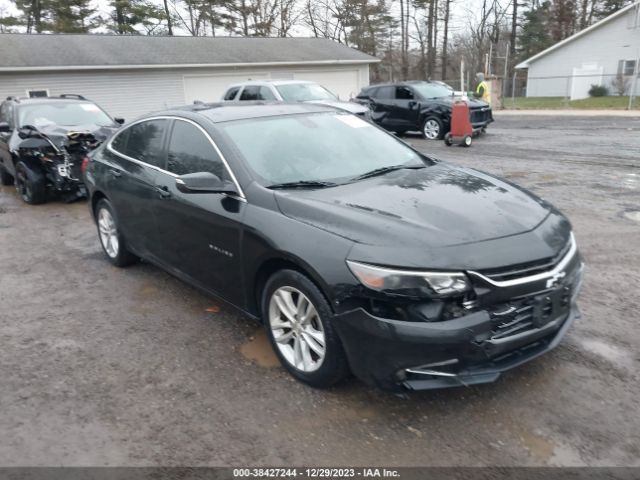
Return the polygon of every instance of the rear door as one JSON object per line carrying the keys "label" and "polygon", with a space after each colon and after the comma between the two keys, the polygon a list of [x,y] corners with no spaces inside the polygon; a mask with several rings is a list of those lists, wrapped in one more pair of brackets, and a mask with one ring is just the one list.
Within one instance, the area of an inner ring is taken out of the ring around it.
{"label": "rear door", "polygon": [[127,240],[136,252],[142,255],[155,255],[159,251],[160,241],[156,234],[152,205],[161,193],[156,187],[155,179],[160,169],[165,168],[166,154],[164,147],[169,121],[165,117],[138,122],[120,132],[109,145],[108,150],[107,188],[109,197],[116,211],[117,220]]}
{"label": "rear door", "polygon": [[374,121],[386,129],[393,130],[398,126],[397,121],[393,114],[395,99],[395,87],[391,86],[382,86],[373,90],[369,95],[371,99],[370,104],[372,112],[372,117]]}
{"label": "rear door", "polygon": [[223,179],[231,179],[220,153],[206,132],[199,125],[187,120],[175,119],[168,143],[167,172],[158,172],[155,185],[166,193],[155,199],[154,210],[157,221],[157,236],[162,239],[162,249],[157,255],[170,267],[189,277],[202,287],[214,292],[236,304],[243,303],[241,283],[240,254],[241,220],[244,214],[246,204],[243,199],[232,197],[225,194],[203,193],[183,193],[176,188],[176,178],[181,175],[202,172],[210,172]]}

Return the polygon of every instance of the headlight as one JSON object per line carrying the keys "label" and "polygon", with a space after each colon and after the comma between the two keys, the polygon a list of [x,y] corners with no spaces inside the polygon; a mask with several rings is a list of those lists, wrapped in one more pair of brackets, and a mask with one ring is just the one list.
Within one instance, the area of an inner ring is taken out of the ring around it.
{"label": "headlight", "polygon": [[463,273],[451,272],[408,271],[389,269],[360,263],[347,260],[348,267],[364,286],[376,291],[400,295],[421,296],[437,294],[438,295],[447,295],[465,292],[472,289],[467,276]]}

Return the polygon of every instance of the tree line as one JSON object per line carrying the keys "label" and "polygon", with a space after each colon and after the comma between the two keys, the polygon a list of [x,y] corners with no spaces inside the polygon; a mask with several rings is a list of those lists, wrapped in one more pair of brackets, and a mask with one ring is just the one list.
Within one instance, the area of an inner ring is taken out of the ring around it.
{"label": "tree line", "polygon": [[380,58],[382,62],[372,67],[372,81],[415,79],[438,79],[457,84],[464,61],[467,80],[477,71],[510,75],[516,63],[533,55],[628,5],[632,0],[314,0],[111,0],[99,11],[91,0],[12,0],[12,9],[0,10],[0,32],[53,33],[110,33],[123,35],[264,36],[313,36],[331,39]]}

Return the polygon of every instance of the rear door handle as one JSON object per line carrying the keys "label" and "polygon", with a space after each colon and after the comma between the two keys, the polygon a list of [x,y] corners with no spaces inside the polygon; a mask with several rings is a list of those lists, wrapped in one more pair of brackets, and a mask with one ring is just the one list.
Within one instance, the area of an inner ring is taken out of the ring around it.
{"label": "rear door handle", "polygon": [[110,169],[109,172],[111,175],[112,176],[116,178],[121,177],[122,173],[121,171],[113,169]]}
{"label": "rear door handle", "polygon": [[167,186],[164,186],[156,185],[156,190],[161,198],[170,198],[172,195]]}

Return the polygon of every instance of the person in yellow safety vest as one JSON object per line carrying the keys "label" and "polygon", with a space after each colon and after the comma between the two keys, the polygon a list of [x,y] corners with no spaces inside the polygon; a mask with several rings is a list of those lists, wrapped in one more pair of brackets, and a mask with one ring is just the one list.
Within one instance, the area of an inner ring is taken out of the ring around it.
{"label": "person in yellow safety vest", "polygon": [[490,95],[489,88],[487,84],[484,79],[484,73],[477,73],[476,76],[477,85],[474,93],[473,94],[474,97],[483,101],[490,104]]}

